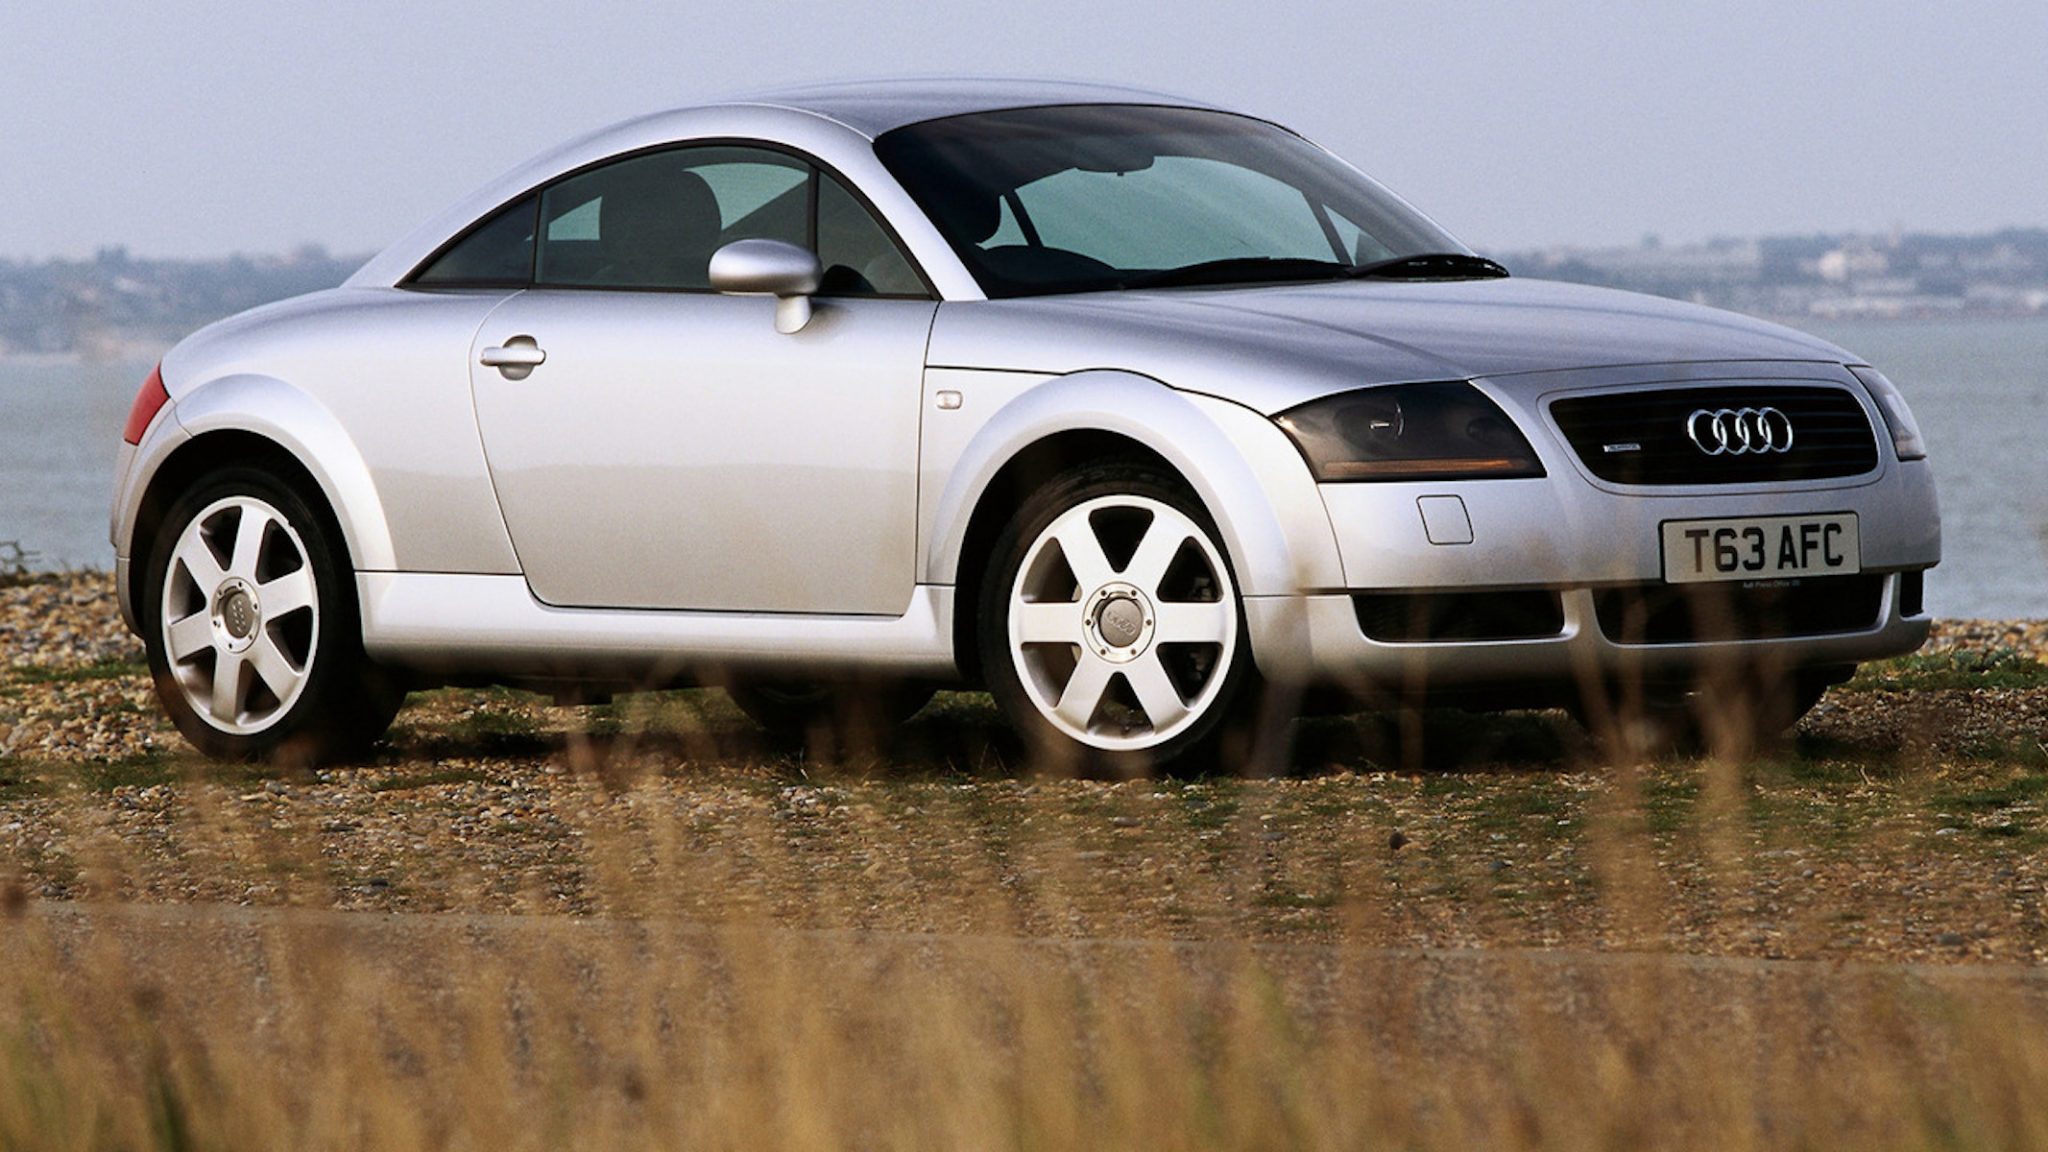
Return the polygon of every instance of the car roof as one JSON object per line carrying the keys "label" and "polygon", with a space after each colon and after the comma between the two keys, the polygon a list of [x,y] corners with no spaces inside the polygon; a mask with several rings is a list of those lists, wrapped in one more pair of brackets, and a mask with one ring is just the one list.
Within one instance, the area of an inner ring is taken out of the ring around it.
{"label": "car roof", "polygon": [[759,91],[716,102],[769,105],[831,118],[871,138],[909,124],[958,115],[1003,109],[1073,104],[1146,104],[1216,109],[1216,105],[1134,87],[1089,83],[999,78],[933,77],[823,84]]}
{"label": "car roof", "polygon": [[440,212],[372,258],[344,283],[348,288],[393,286],[448,241],[520,193],[589,163],[676,140],[726,137],[780,141],[826,163],[865,192],[946,299],[979,298],[980,290],[940,236],[874,158],[871,142],[877,135],[908,124],[982,111],[1075,104],[1163,105],[1224,111],[1214,105],[1130,87],[1026,80],[932,78],[817,85],[758,92],[637,116],[567,140],[488,182]]}

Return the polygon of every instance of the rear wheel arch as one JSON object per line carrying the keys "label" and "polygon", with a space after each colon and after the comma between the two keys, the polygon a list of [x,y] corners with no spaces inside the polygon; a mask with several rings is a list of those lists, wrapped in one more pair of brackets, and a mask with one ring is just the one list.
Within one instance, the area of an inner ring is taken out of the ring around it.
{"label": "rear wheel arch", "polygon": [[[173,457],[198,448],[200,459],[219,467],[258,457],[294,466],[314,483],[307,495],[317,495],[340,524],[350,561],[357,570],[396,570],[395,548],[378,488],[357,437],[317,395],[280,376],[243,373],[217,377],[177,391],[173,400],[176,422],[189,439],[167,453]],[[151,486],[163,464],[143,463]]]}
{"label": "rear wheel arch", "polygon": [[148,558],[160,533],[165,530],[165,517],[183,495],[214,472],[237,465],[261,469],[294,488],[325,521],[324,525],[342,546],[351,569],[362,566],[352,536],[344,528],[328,490],[290,449],[270,438],[245,430],[224,430],[205,433],[181,444],[154,472],[143,491],[127,553],[131,560],[127,589],[135,605],[141,605]]}

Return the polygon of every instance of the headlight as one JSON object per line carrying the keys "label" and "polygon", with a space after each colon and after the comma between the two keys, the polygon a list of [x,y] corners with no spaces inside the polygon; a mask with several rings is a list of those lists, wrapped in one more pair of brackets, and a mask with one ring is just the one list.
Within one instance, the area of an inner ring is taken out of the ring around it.
{"label": "headlight", "polygon": [[1540,477],[1546,474],[1527,440],[1496,404],[1468,382],[1439,382],[1381,387],[1329,396],[1292,408],[1274,418],[1299,447],[1318,481],[1393,481],[1397,480]]}
{"label": "headlight", "polygon": [[1915,419],[1902,394],[1883,374],[1868,366],[1850,366],[1848,370],[1861,381],[1872,396],[1890,433],[1899,460],[1925,459],[1926,454],[1925,444]]}

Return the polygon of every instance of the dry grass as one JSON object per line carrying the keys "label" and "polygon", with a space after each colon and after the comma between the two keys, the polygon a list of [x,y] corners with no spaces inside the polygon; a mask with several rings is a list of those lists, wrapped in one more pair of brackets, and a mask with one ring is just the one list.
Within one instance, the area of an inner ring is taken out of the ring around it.
{"label": "dry grass", "polygon": [[7,1147],[370,1148],[1642,1148],[1646,1147],[2033,1148],[2048,1138],[2039,998],[2012,988],[1870,973],[1703,971],[1650,962],[1574,967],[1528,957],[1399,957],[1175,948],[1161,944],[1050,947],[1010,941],[814,937],[731,928],[701,934],[658,923],[610,928],[510,925],[344,927],[325,920],[142,925],[32,921],[12,937],[7,959],[43,967],[10,977],[0,1139]]}
{"label": "dry grass", "polygon": [[[775,1148],[2033,1148],[2048,1143],[2048,984],[2039,968],[1760,961],[1635,951],[1367,947],[1404,914],[1400,884],[1357,880],[1322,912],[1343,922],[1323,943],[1260,942],[1229,919],[1186,939],[1045,934],[1044,925],[1112,926],[1098,872],[1119,863],[1060,825],[1036,834],[968,802],[923,804],[918,821],[893,825],[847,816],[830,835],[865,844],[880,868],[926,859],[894,839],[946,841],[961,933],[873,931],[855,902],[823,895],[816,835],[789,835],[787,808],[764,804],[707,837],[655,776],[609,790],[595,777],[581,786],[612,801],[575,829],[593,915],[383,914],[326,911],[317,848],[221,789],[188,784],[182,852],[265,868],[279,883],[273,908],[112,903],[137,865],[126,842],[96,825],[89,789],[66,794],[76,902],[46,903],[10,884],[0,925],[0,1148],[271,1149]],[[1710,866],[1695,880],[1735,918],[1752,872],[1748,814],[1705,764],[1702,796],[1673,824],[1630,772],[1579,812],[1590,883],[1617,939],[1657,937],[1673,888],[1658,877],[1657,837],[1696,837]],[[1271,824],[1240,808],[1208,829],[1227,866],[1185,882],[1219,904],[1257,901]],[[771,897],[705,900],[751,887]]]}
{"label": "dry grass", "polygon": [[42,625],[45,657],[0,668],[0,855],[0,1149],[820,1148],[1976,1149],[2048,1147],[2047,681],[2032,659],[1968,649],[1880,665],[1832,695],[1792,746],[1763,755],[1606,762],[1557,715],[1305,723],[1283,777],[1263,780],[1084,782],[1017,771],[986,700],[959,696],[914,725],[907,753],[821,765],[766,752],[715,694],[647,695],[604,709],[560,709],[512,692],[443,692],[416,699],[375,764],[301,774],[204,765],[175,751],[119,638]]}

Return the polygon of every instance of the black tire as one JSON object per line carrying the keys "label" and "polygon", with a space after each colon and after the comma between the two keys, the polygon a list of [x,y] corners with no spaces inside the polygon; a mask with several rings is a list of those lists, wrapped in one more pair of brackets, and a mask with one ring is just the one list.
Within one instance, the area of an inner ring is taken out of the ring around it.
{"label": "black tire", "polygon": [[926,705],[936,690],[930,685],[908,682],[813,682],[745,680],[729,683],[725,689],[736,705],[780,746],[820,753],[882,750],[889,746],[897,729]]}
{"label": "black tire", "polygon": [[1737,758],[1774,750],[1786,744],[1798,722],[1820,702],[1828,687],[1854,673],[1852,666],[1845,668],[1806,669],[1779,675],[1758,674],[1731,685],[1722,685],[1695,693],[1691,700],[1691,739],[1696,750]]}
{"label": "black tire", "polygon": [[[996,702],[1045,767],[1125,778],[1161,773],[1201,773],[1240,766],[1259,692],[1240,591],[1212,518],[1177,475],[1138,462],[1104,462],[1061,474],[1027,498],[995,541],[980,590],[976,634],[981,666]],[[1041,639],[1013,639],[1012,610],[1050,605],[1045,620],[1061,628],[1071,598],[1073,643],[1054,630]],[[1105,579],[1085,578],[1048,533],[1085,524],[1102,553],[1082,560]],[[1212,632],[1199,643],[1169,641],[1164,606],[1195,607]],[[1160,675],[1179,699],[1154,708],[1137,685],[1146,681],[1155,701]],[[1117,556],[1118,533],[1134,533],[1128,554]],[[1152,561],[1170,548],[1173,558],[1161,567]],[[1076,697],[1075,711],[1063,711],[1068,693]],[[1152,542],[1155,529],[1167,534],[1156,549]],[[1172,717],[1163,727],[1154,716]]]}
{"label": "black tire", "polygon": [[238,464],[206,474],[170,506],[145,561],[138,613],[157,695],[177,728],[195,748],[213,759],[315,765],[349,759],[362,753],[387,730],[405,696],[400,682],[365,656],[353,575],[338,529],[319,498],[259,467]]}
{"label": "black tire", "polygon": [[1684,755],[1712,754],[1736,760],[1782,746],[1800,720],[1818,704],[1829,687],[1853,675],[1854,666],[1831,666],[1772,676],[1759,673],[1725,680],[1691,689],[1647,693],[1638,706],[1591,709],[1582,703],[1569,709],[1574,719],[1615,757],[1635,759],[1673,753]]}

